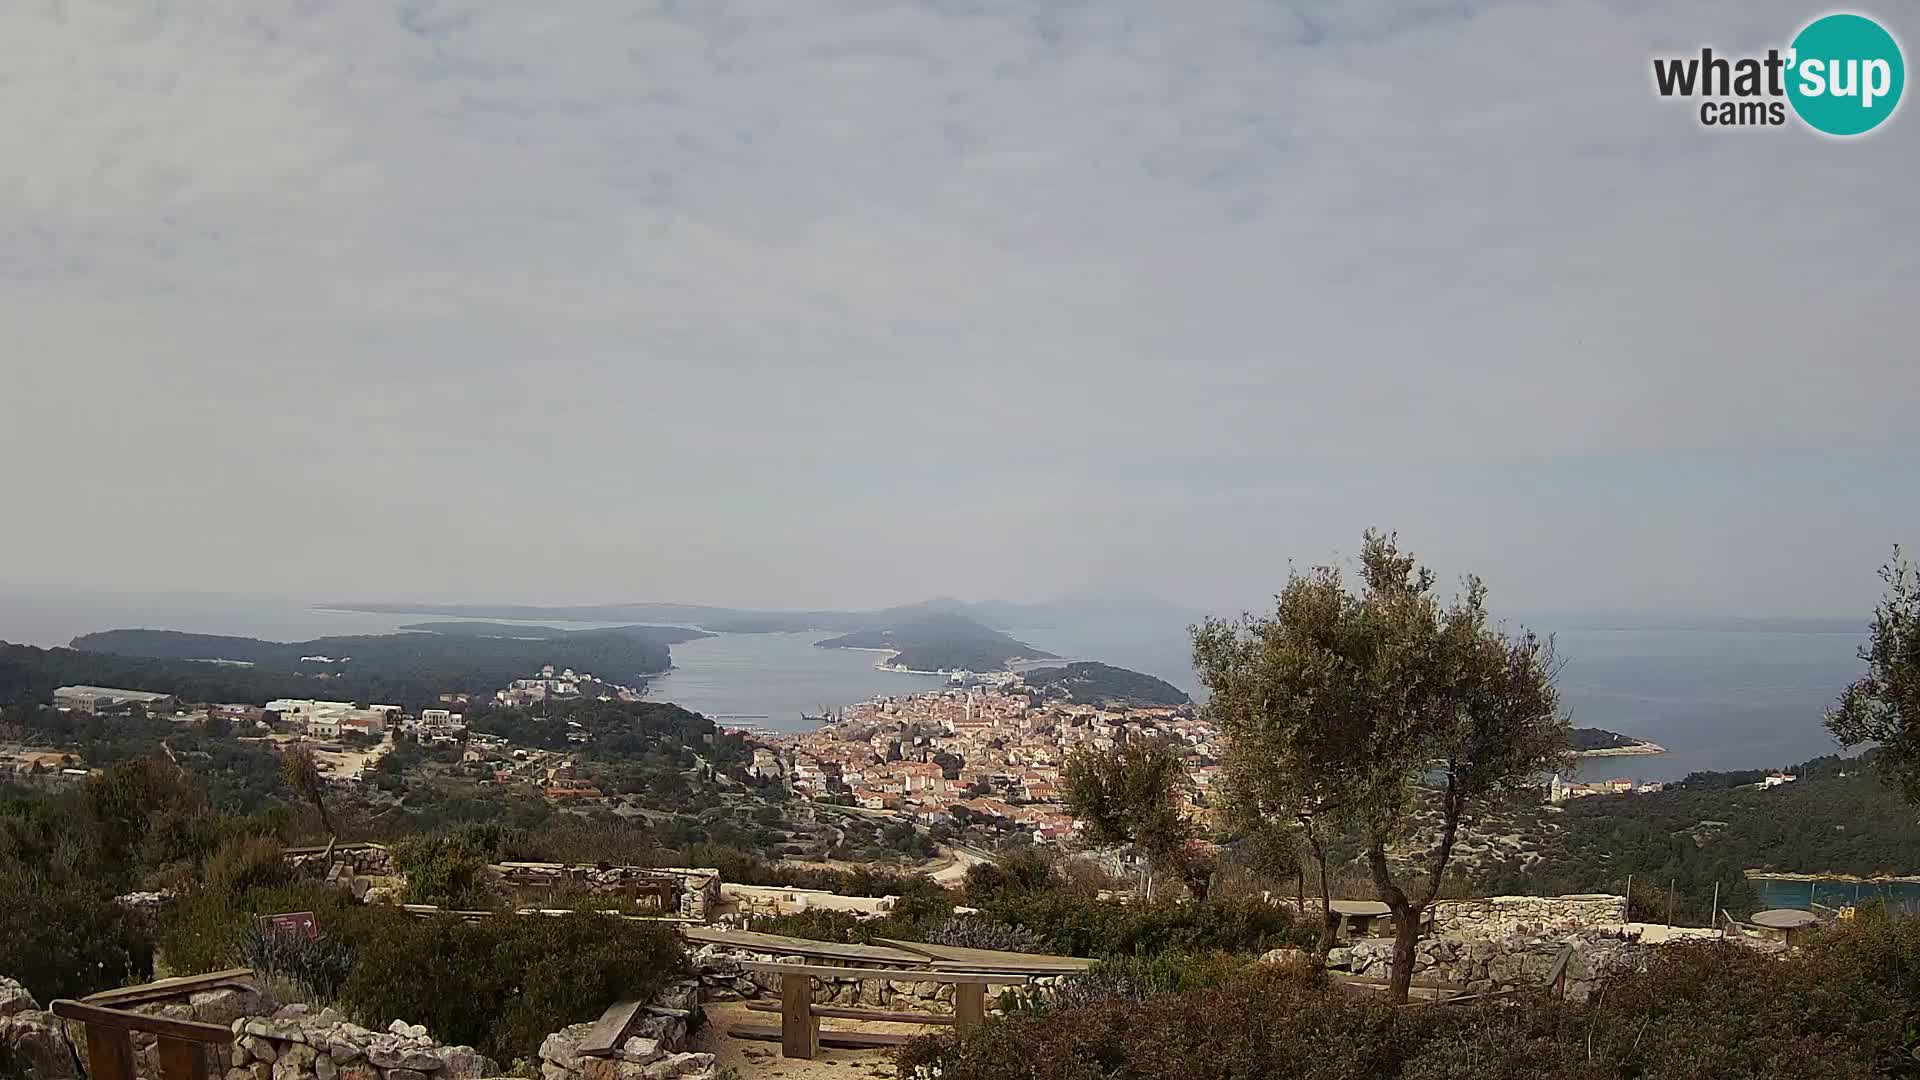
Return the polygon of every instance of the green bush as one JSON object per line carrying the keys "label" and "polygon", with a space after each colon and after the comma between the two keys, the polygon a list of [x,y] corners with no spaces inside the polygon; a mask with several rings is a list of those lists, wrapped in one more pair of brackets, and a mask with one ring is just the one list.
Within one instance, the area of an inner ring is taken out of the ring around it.
{"label": "green bush", "polygon": [[1313,938],[1308,928],[1295,925],[1291,912],[1258,899],[1218,900],[1140,904],[1088,899],[1058,888],[1035,892],[1006,892],[982,905],[983,914],[993,920],[1026,929],[1050,952],[1087,957],[1185,952],[1261,952],[1280,946],[1311,946]]}
{"label": "green bush", "polygon": [[330,1002],[336,999],[352,969],[355,956],[353,944],[343,936],[322,934],[317,937],[265,927],[255,921],[244,930],[236,951],[240,962],[262,975],[284,979],[302,992],[309,1002]]}
{"label": "green bush", "polygon": [[372,925],[388,920],[405,920],[405,914],[387,905],[360,905],[347,892],[312,880],[273,888],[257,888],[240,895],[204,890],[179,901],[160,921],[157,937],[159,953],[168,971],[177,975],[212,971],[249,963],[242,950],[245,937],[259,915],[313,912],[320,933],[351,944],[366,938]]}
{"label": "green bush", "polygon": [[111,896],[76,884],[55,884],[0,870],[0,973],[20,980],[43,1004],[57,997],[78,997],[151,978],[154,946],[144,920],[116,903]]}
{"label": "green bush", "polygon": [[255,889],[281,886],[292,882],[294,874],[282,859],[282,846],[275,838],[257,835],[242,835],[229,838],[207,858],[204,871],[206,889],[228,896],[240,896]]}
{"label": "green bush", "polygon": [[1030,1011],[1049,1012],[1081,1008],[1109,1001],[1140,1002],[1162,994],[1185,992],[1227,985],[1250,974],[1250,960],[1221,953],[1197,955],[1175,954],[1148,956],[1117,956],[1097,963],[1085,973],[1063,977],[1048,995],[1037,994],[1021,999],[1020,1006]]}
{"label": "green bush", "polygon": [[[1785,1080],[1920,1076],[1920,921],[1893,921],[1848,928],[1810,939],[1807,947],[1783,958],[1729,943],[1664,946],[1653,952],[1646,971],[1615,975],[1585,1003],[1556,1002],[1543,995],[1457,1006],[1393,1008],[1377,997],[1353,999],[1321,975],[1204,961],[1168,966],[1164,957],[1130,971],[1108,964],[1098,970],[1134,987],[1037,1015],[1018,1010],[967,1035],[918,1039],[900,1055],[903,1075],[923,1066],[937,1069],[943,1080],[978,1080],[1014,1076],[1037,1080],[1145,1080],[1150,1077],[1232,1076],[1238,1080],[1536,1080]],[[1156,994],[1151,983],[1199,983]]]}
{"label": "green bush", "polygon": [[394,862],[406,877],[406,898],[409,903],[434,905],[451,910],[486,910],[499,905],[499,897],[489,886],[485,851],[476,848],[464,834],[412,838],[397,845],[393,849]]}
{"label": "green bush", "polygon": [[688,970],[677,936],[669,926],[580,912],[559,916],[502,916],[470,922],[450,916],[385,922],[358,945],[355,966],[342,992],[342,1004],[363,1024],[382,1027],[396,1017],[424,1025],[441,1042],[473,1044],[501,1062],[532,1055],[545,1035],[567,1024],[592,1020],[618,999],[648,999]]}
{"label": "green bush", "polygon": [[1061,880],[1056,874],[1054,864],[1033,849],[1022,849],[1004,855],[996,862],[980,862],[969,867],[964,880],[964,892],[968,905],[980,906],[1013,896],[1053,890],[1060,886]]}
{"label": "green bush", "polygon": [[921,939],[931,944],[958,947],[1033,953],[1044,951],[1038,937],[1025,928],[971,916],[962,916],[949,919],[927,931]]}

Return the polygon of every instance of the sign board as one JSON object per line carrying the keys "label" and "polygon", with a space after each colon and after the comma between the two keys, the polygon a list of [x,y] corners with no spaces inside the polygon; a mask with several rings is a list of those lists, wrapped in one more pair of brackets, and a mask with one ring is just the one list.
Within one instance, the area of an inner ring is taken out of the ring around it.
{"label": "sign board", "polygon": [[262,931],[271,935],[283,934],[304,937],[308,940],[317,940],[320,934],[312,911],[265,915],[258,918]]}

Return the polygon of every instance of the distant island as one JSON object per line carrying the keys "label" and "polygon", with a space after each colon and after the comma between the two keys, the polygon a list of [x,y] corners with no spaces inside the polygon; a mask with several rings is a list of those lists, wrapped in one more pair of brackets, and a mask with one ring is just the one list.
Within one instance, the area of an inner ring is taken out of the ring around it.
{"label": "distant island", "polygon": [[556,640],[579,634],[616,633],[639,637],[668,644],[673,644],[718,636],[702,630],[677,626],[630,625],[590,630],[567,629],[540,625],[483,621],[431,621],[402,625],[401,630],[464,637],[498,638],[520,640]]}
{"label": "distant island", "polygon": [[318,610],[435,616],[464,620],[492,620],[675,624],[721,633],[766,633],[824,631],[840,634],[894,628],[910,620],[935,615],[958,615],[999,630],[1047,629],[1067,625],[1107,625],[1116,624],[1184,626],[1197,620],[1202,613],[1181,608],[1138,588],[1111,585],[1080,590],[1037,603],[966,601],[946,596],[880,609],[855,611],[818,609],[802,610],[748,609],[670,602],[627,602],[573,605],[548,605],[344,600],[317,605]]}
{"label": "distant island", "polygon": [[860,631],[816,642],[816,647],[884,651],[893,654],[878,666],[891,670],[928,673],[1005,670],[1013,661],[1056,659],[1053,655],[962,615],[941,613],[910,618],[893,626]]}
{"label": "distant island", "polygon": [[591,674],[602,681],[636,687],[671,668],[670,643],[704,635],[674,627],[633,626],[600,630],[558,631],[535,638],[491,636],[475,632],[423,632],[327,637],[295,642],[150,629],[117,629],[77,636],[68,649],[42,650],[11,646],[0,670],[0,688],[9,700],[42,700],[52,686],[69,683],[136,687],[206,700],[262,702],[272,697],[321,697],[414,705],[432,702],[445,691],[488,694],[549,664]]}
{"label": "distant island", "polygon": [[1022,673],[1023,681],[1044,697],[1063,699],[1077,703],[1126,708],[1174,707],[1191,704],[1191,698],[1172,684],[1150,675],[1098,662],[1076,661],[1060,667],[1033,668]]}
{"label": "distant island", "polygon": [[1570,746],[1580,756],[1598,757],[1611,756],[1636,756],[1660,754],[1666,752],[1663,746],[1599,728],[1574,728],[1571,732]]}

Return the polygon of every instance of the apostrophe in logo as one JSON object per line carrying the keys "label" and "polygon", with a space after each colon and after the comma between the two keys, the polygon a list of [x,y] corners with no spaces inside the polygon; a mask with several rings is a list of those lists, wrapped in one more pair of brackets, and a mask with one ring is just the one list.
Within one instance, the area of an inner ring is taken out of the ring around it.
{"label": "apostrophe in logo", "polygon": [[1904,63],[1900,48],[1890,33],[1873,20],[1856,14],[1831,14],[1810,23],[1794,38],[1789,55],[1788,97],[1796,113],[1810,126],[1831,136],[1861,135],[1883,123],[1897,107],[1904,87]]}
{"label": "apostrophe in logo", "polygon": [[1769,48],[1763,56],[1717,56],[1711,47],[1702,48],[1698,56],[1655,58],[1653,64],[1655,90],[1663,97],[1700,98],[1699,123],[1708,127],[1784,126],[1791,114],[1816,131],[1836,137],[1858,136],[1881,126],[1897,109],[1904,87],[1904,60],[1897,40],[1875,20],[1858,14],[1838,13],[1820,17],[1802,28],[1787,48]]}

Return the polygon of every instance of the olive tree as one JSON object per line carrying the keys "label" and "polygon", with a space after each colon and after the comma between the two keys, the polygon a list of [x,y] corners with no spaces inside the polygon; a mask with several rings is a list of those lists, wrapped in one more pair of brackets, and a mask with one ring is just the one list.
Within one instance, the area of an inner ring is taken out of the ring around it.
{"label": "olive tree", "polygon": [[1306,575],[1292,574],[1271,618],[1244,617],[1234,623],[1213,618],[1193,628],[1194,666],[1209,695],[1206,711],[1225,736],[1223,795],[1229,828],[1261,847],[1276,847],[1291,840],[1304,849],[1316,873],[1321,912],[1321,931],[1316,956],[1322,962],[1333,944],[1328,871],[1328,841],[1341,825],[1342,792],[1338,783],[1340,764],[1360,754],[1358,745],[1344,745],[1362,728],[1334,721],[1333,713],[1363,700],[1353,688],[1341,693],[1335,686],[1357,674],[1328,663],[1333,653],[1305,647],[1324,631],[1347,599],[1337,571],[1322,567]]}
{"label": "olive tree", "polygon": [[[1127,846],[1143,857],[1148,871],[1182,871],[1185,846],[1191,832],[1177,799],[1190,785],[1184,766],[1176,752],[1166,742],[1141,740],[1128,743],[1109,753],[1089,749],[1076,751],[1067,758],[1062,771],[1066,810],[1080,823],[1084,837],[1094,844]],[[1143,872],[1142,893],[1151,893],[1151,880]]]}
{"label": "olive tree", "polygon": [[1327,566],[1291,576],[1271,618],[1202,626],[1195,633],[1196,665],[1218,700],[1211,706],[1234,746],[1227,755],[1227,795],[1247,821],[1294,821],[1324,869],[1326,833],[1335,828],[1357,839],[1376,892],[1391,912],[1396,934],[1389,991],[1395,1001],[1407,1000],[1420,918],[1440,891],[1456,844],[1477,813],[1515,792],[1537,789],[1544,776],[1566,764],[1568,729],[1553,685],[1556,666],[1550,642],[1524,630],[1511,637],[1488,615],[1485,584],[1471,575],[1452,602],[1438,598],[1434,575],[1388,535],[1365,533],[1357,582],[1350,586],[1341,567]]}
{"label": "olive tree", "polygon": [[1879,744],[1873,767],[1899,788],[1909,802],[1920,804],[1920,575],[1896,545],[1892,557],[1879,573],[1888,589],[1876,611],[1869,642],[1859,650],[1859,657],[1868,664],[1868,673],[1849,686],[1826,716],[1826,727],[1842,745],[1850,748],[1869,743]]}

